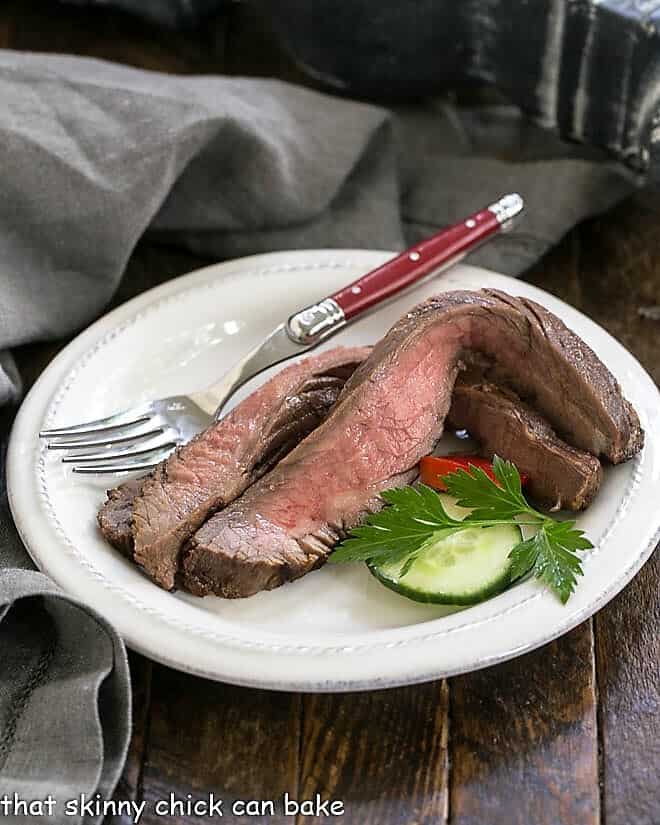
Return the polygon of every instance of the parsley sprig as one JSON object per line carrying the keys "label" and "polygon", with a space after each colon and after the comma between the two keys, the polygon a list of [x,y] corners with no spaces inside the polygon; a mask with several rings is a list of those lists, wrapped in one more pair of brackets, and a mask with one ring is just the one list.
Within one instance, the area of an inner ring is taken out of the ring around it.
{"label": "parsley sprig", "polygon": [[563,603],[567,601],[583,572],[577,552],[593,546],[573,521],[559,521],[530,507],[522,492],[520,476],[514,464],[495,456],[493,463],[494,481],[480,468],[473,466],[442,476],[449,494],[455,497],[458,505],[471,511],[463,520],[455,519],[446,512],[437,493],[425,485],[387,490],[380,493],[387,506],[379,512],[369,516],[366,523],[353,531],[330,556],[331,563],[365,561],[402,565],[401,576],[405,576],[416,559],[433,544],[461,530],[505,524],[527,525],[535,529],[535,533],[515,546],[509,555],[512,561],[511,582],[531,572],[553,590]]}

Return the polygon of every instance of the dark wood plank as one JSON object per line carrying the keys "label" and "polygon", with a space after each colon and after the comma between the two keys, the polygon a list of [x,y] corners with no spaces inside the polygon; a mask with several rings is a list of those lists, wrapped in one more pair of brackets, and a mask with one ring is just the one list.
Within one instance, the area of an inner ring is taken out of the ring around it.
{"label": "dark wood plank", "polygon": [[451,785],[450,808],[452,825],[558,825],[596,825],[599,821],[598,758],[595,683],[591,626],[587,622],[563,638],[533,653],[496,667],[451,680]]}
{"label": "dark wood plank", "polygon": [[[603,820],[607,825],[648,824],[660,822],[660,736],[660,682],[658,666],[660,659],[660,563],[657,553],[620,596],[597,615],[595,621],[601,750]],[[540,262],[533,275],[535,281],[576,305],[609,331],[634,353],[656,381],[660,382],[660,201],[655,193],[640,192],[606,214],[593,219],[574,230],[573,239],[579,234],[579,267],[567,277],[564,268]],[[549,256],[560,260],[561,249]]]}
{"label": "dark wood plank", "polygon": [[[625,590],[596,617],[597,668],[600,697],[599,719],[602,745],[603,812],[606,825],[655,825],[660,819],[660,669],[660,559],[658,552]],[[651,309],[660,305],[660,207],[656,196],[641,193],[612,212],[585,226],[582,231],[590,243],[590,255],[584,262],[585,280],[592,285],[592,296],[598,296],[599,282],[603,282],[603,298],[595,298],[592,305],[595,316],[633,351],[656,380],[660,383],[660,319],[654,319]]]}
{"label": "dark wood plank", "polygon": [[[143,797],[147,803],[143,825],[208,825],[209,816],[180,813],[158,816],[157,801],[168,800],[171,792],[184,804],[188,799],[208,801],[211,793],[224,801],[223,823],[243,822],[293,825],[294,818],[282,815],[282,799],[285,792],[295,797],[298,792],[298,759],[300,727],[300,700],[297,695],[240,688],[196,678],[155,665],[152,683],[152,695],[147,752],[143,773]],[[244,817],[231,815],[231,807],[235,800],[272,800],[275,804],[275,815]]]}
{"label": "dark wood plank", "polygon": [[[324,799],[342,800],[346,808],[342,821],[348,825],[439,825],[447,820],[447,783],[448,689],[445,681],[423,685],[384,691],[335,695],[308,695],[304,698],[303,715],[300,799],[312,799],[317,792]],[[324,816],[299,816],[297,825],[336,822],[337,817]]]}
{"label": "dark wood plank", "polygon": [[660,663],[660,553],[656,552],[653,557],[625,590],[596,617],[597,668],[600,697],[599,720],[602,742],[603,795],[604,824],[609,825],[656,825],[660,820]]}

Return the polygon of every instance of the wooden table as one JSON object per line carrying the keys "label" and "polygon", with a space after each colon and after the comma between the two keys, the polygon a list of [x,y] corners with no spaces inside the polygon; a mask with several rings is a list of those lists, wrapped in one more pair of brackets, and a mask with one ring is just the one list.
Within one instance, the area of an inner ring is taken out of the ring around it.
{"label": "wooden table", "polygon": [[[347,695],[288,694],[232,687],[184,675],[132,654],[131,663],[135,702],[135,731],[118,798],[149,800],[144,825],[211,822],[200,816],[157,817],[152,804],[174,792],[180,799],[208,797],[209,791],[225,799],[280,800],[285,792],[300,800],[320,795],[345,802],[344,817],[283,816],[223,817],[224,822],[296,823],[340,821],[352,825],[406,825],[450,822],[454,825],[657,825],[660,821],[660,640],[660,557],[657,553],[630,585],[599,614],[556,642],[511,662],[473,674],[414,687]],[[51,50],[100,56],[148,68],[182,72],[219,72],[274,75],[299,81],[298,72],[279,51],[259,20],[243,6],[232,5],[201,32],[186,35],[160,32],[125,15],[102,10],[54,12],[52,1],[12,0],[0,9],[0,45],[21,49]],[[660,201],[640,194],[606,215],[577,227],[526,277],[581,309],[622,341],[660,382],[660,320],[647,310],[660,303]],[[181,251],[140,243],[116,302],[125,300],[148,284],[191,270],[203,262]],[[58,347],[43,345],[24,347],[17,353],[23,373],[32,381]]]}

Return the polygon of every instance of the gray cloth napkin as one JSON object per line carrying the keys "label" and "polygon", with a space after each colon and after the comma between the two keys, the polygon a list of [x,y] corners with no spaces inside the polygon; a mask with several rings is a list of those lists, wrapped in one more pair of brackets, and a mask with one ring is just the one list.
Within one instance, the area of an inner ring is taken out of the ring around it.
{"label": "gray cloth napkin", "polygon": [[[398,249],[514,190],[527,200],[527,217],[514,231],[481,248],[471,261],[513,274],[523,271],[579,219],[608,207],[632,189],[634,182],[619,168],[579,147],[563,144],[504,105],[468,110],[437,101],[393,111],[331,97],[275,81],[234,78],[165,76],[92,60],[0,51],[0,169],[0,351],[0,403],[19,396],[19,380],[7,350],[19,343],[69,335],[99,315],[115,290],[135,243],[146,230],[213,258],[299,247],[366,247]],[[113,787],[124,756],[129,727],[129,692],[125,652],[115,634],[92,610],[64,597],[46,578],[30,569],[6,511],[0,514],[2,548],[0,588],[0,648],[6,663],[0,681],[0,792],[39,798],[50,791],[64,800],[90,788],[107,795]]]}
{"label": "gray cloth napkin", "polygon": [[[90,608],[64,595],[50,579],[34,570],[11,520],[3,472],[0,476],[0,696],[0,807],[4,798],[12,807],[0,809],[0,821],[20,825],[38,822],[97,823],[101,817],[65,816],[65,805],[68,800],[93,800],[96,794],[110,799],[126,758],[131,722],[130,691],[128,663],[124,645],[112,628]],[[0,464],[3,468],[11,410],[0,412]],[[53,818],[38,816],[39,808],[23,809],[20,803],[45,802],[50,795],[56,802]]]}

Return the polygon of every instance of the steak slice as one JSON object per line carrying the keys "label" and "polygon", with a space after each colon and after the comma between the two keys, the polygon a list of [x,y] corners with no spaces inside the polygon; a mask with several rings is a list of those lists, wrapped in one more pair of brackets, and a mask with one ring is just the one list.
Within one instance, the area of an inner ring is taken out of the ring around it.
{"label": "steak slice", "polygon": [[270,472],[230,506],[207,521],[188,542],[183,555],[184,586],[199,596],[212,592],[225,597],[245,597],[299,577],[323,564],[337,540],[382,504],[380,491],[407,483],[415,477],[419,459],[430,452],[440,436],[450,406],[453,384],[462,362],[475,350],[554,425],[571,444],[620,461],[641,445],[641,433],[636,416],[622,396],[617,383],[593,352],[558,320],[533,303],[491,290],[447,292],[425,301],[401,318],[349,379],[339,401],[327,419]]}
{"label": "steak slice", "polygon": [[434,315],[456,323],[465,361],[479,363],[488,381],[512,390],[541,414],[567,443],[615,463],[624,461],[636,454],[643,445],[643,435],[636,412],[623,396],[618,382],[587,344],[552,313],[530,299],[511,296],[499,290],[484,289],[477,291],[458,291],[443,293],[417,306],[397,323],[377,346],[369,359],[353,375],[342,392],[347,395],[362,379],[380,350],[393,347],[433,321]]}
{"label": "steak slice", "polygon": [[129,482],[108,493],[108,499],[99,512],[98,520],[102,531],[110,542],[141,565],[157,583],[168,589],[174,586],[181,544],[200,526],[207,516],[242,493],[245,488],[262,475],[324,419],[337,399],[345,382],[360,362],[368,355],[370,348],[350,348],[338,347],[285,368],[233,409],[227,416],[181,447],[147,477]]}
{"label": "steak slice", "polygon": [[140,491],[146,477],[129,480],[118,487],[107,491],[107,499],[101,507],[97,516],[97,520],[102,533],[108,542],[119,550],[128,558],[132,558],[133,550],[132,521],[133,501]]}
{"label": "steak slice", "polygon": [[482,454],[488,458],[498,455],[513,462],[521,472],[529,476],[527,489],[533,498],[552,509],[581,510],[588,506],[598,490],[602,479],[602,467],[597,457],[570,446],[559,438],[545,419],[512,392],[488,382],[479,370],[471,370],[459,376],[454,387],[448,421],[455,429],[465,428],[480,444]]}

